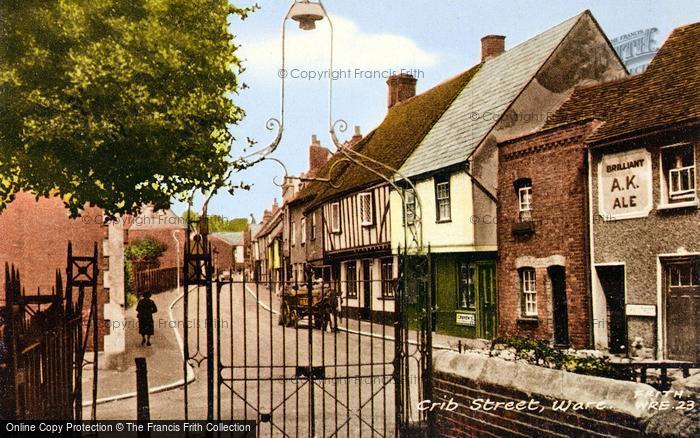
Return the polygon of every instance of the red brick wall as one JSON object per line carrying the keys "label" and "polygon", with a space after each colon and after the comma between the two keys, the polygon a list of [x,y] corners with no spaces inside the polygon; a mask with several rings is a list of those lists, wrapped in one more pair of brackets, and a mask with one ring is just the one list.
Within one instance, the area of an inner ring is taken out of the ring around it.
{"label": "red brick wall", "polygon": [[[436,414],[437,436],[446,438],[477,437],[530,436],[566,436],[570,437],[607,436],[630,437],[640,436],[643,426],[637,417],[607,410],[587,410],[562,412],[551,410],[552,401],[507,387],[479,382],[453,374],[435,372],[433,380],[433,401],[446,402],[452,399],[458,406],[455,410],[437,409]],[[493,402],[518,402],[534,400],[544,407],[543,411],[512,410],[500,409],[493,411],[471,408],[478,406],[472,402],[477,399],[489,399]]]}
{"label": "red brick wall", "polygon": [[[499,289],[499,332],[501,336],[518,335],[551,340],[553,335],[551,287],[547,267],[552,265],[552,256],[563,256],[566,273],[566,285],[569,339],[573,347],[582,348],[590,345],[590,292],[588,276],[587,182],[586,151],[583,142],[585,135],[595,127],[593,122],[574,124],[528,136],[499,145],[498,209]],[[521,293],[517,259],[530,256],[536,271],[538,320],[525,322],[521,318]],[[513,182],[520,178],[530,178],[532,182],[534,233],[526,235],[513,235],[512,225],[519,221],[518,195]]]}
{"label": "red brick wall", "polygon": [[[3,266],[0,270],[0,300],[4,300],[4,263],[9,262],[19,269],[23,286],[27,295],[36,294],[38,289],[43,294],[50,294],[55,282],[55,271],[60,270],[65,283],[68,241],[72,242],[74,256],[92,256],[95,242],[97,243],[100,274],[98,280],[98,298],[99,320],[103,321],[103,306],[108,300],[107,292],[103,287],[103,273],[109,267],[103,255],[103,241],[108,235],[108,227],[102,225],[99,220],[93,219],[102,217],[101,209],[93,208],[86,208],[81,218],[71,219],[59,198],[40,198],[37,202],[34,196],[28,193],[19,193],[16,198],[0,215],[0,262]],[[102,348],[104,335],[108,334],[108,324],[100,324],[100,348]],[[86,297],[85,316],[89,310],[90,297]]]}

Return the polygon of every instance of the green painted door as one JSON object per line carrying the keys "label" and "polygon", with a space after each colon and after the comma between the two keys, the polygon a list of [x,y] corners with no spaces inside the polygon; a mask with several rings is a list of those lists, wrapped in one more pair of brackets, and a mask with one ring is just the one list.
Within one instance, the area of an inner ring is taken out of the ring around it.
{"label": "green painted door", "polygon": [[492,261],[476,262],[476,283],[478,307],[478,311],[477,326],[478,330],[477,337],[485,339],[493,339],[496,334],[497,320],[496,283],[496,264]]}

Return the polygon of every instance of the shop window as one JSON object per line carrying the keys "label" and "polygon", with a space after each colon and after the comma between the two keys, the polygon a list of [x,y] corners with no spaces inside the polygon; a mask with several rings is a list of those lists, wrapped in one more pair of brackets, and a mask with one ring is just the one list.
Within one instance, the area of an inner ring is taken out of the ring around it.
{"label": "shop window", "polygon": [[372,195],[371,193],[360,193],[359,196],[359,205],[360,213],[359,211],[362,226],[371,226],[373,223]]}
{"label": "shop window", "polygon": [[688,144],[683,145],[673,146],[661,149],[662,181],[662,193],[666,193],[666,202],[673,203],[692,201],[696,199],[696,167],[693,146]]}
{"label": "shop window", "polygon": [[331,231],[334,233],[339,233],[341,230],[340,204],[337,202],[331,204]]}
{"label": "shop window", "polygon": [[451,211],[450,188],[450,183],[449,176],[441,178],[436,178],[435,181],[436,203],[436,218],[437,222],[446,222],[451,220]]}
{"label": "shop window", "polygon": [[386,258],[381,261],[381,288],[382,298],[387,299],[393,299],[395,295],[394,287],[393,262],[393,258]]}
{"label": "shop window", "polygon": [[475,302],[476,289],[475,288],[475,267],[467,262],[463,262],[460,264],[459,275],[459,306],[461,309],[474,310],[476,309]]}
{"label": "shop window", "polygon": [[526,317],[537,317],[537,304],[536,281],[535,269],[531,268],[524,268],[519,271],[520,277],[520,285],[522,301],[522,315]]}
{"label": "shop window", "polygon": [[356,262],[352,261],[346,263],[346,294],[347,298],[357,299],[357,275]]}

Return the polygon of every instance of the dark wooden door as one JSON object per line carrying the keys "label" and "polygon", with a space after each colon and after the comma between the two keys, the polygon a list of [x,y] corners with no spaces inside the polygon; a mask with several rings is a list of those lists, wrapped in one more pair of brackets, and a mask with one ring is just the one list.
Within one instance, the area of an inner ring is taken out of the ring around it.
{"label": "dark wooden door", "polygon": [[568,347],[569,343],[568,320],[568,310],[566,288],[566,279],[565,268],[562,266],[551,266],[548,270],[552,287],[553,311],[554,335],[554,342],[556,346],[563,347]]}
{"label": "dark wooden door", "polygon": [[371,260],[363,260],[362,264],[363,274],[363,298],[362,313],[361,317],[364,319],[370,319],[372,294],[371,293],[372,283],[372,279]]}
{"label": "dark wooden door", "polygon": [[478,321],[478,337],[485,339],[493,339],[496,334],[497,315],[496,288],[496,267],[495,262],[476,262],[476,269],[477,276],[476,281],[479,313],[477,317]]}
{"label": "dark wooden door", "polygon": [[700,362],[700,273],[694,271],[694,266],[689,262],[669,265],[666,270],[666,320],[667,354],[669,359]]}

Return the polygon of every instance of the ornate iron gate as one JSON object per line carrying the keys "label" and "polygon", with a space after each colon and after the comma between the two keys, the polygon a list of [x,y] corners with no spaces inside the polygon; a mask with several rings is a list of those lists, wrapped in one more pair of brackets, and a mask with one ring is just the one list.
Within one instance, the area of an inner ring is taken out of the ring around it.
{"label": "ornate iron gate", "polygon": [[[285,269],[269,269],[250,282],[248,274],[231,271],[214,273],[205,219],[188,223],[188,238],[185,244],[184,344],[186,359],[182,369],[186,377],[188,365],[202,368],[206,362],[207,419],[245,419],[257,421],[257,436],[304,437],[369,436],[413,436],[416,429],[428,432],[431,423],[429,415],[417,410],[418,401],[430,398],[432,313],[429,257],[399,255],[399,280],[371,286],[391,288],[394,297],[382,301],[381,308],[374,308],[367,320],[361,320],[351,302],[360,287],[346,280],[314,278],[312,270],[308,268],[303,282],[285,278]],[[189,404],[202,403],[191,396],[185,385],[185,413],[196,415]]]}
{"label": "ornate iron gate", "polygon": [[[65,290],[61,274],[57,270],[54,289],[50,295],[27,295],[21,284],[19,271],[5,263],[5,288],[4,305],[0,307],[0,388],[6,389],[0,402],[0,418],[20,420],[80,420],[82,416],[82,372],[86,365],[93,364],[93,377],[92,396],[94,401],[97,396],[97,354],[91,362],[85,356],[89,340],[94,351],[98,351],[98,307],[97,302],[98,256],[96,243],[92,256],[74,256],[69,242],[68,251]],[[89,312],[85,315],[86,293],[90,301]],[[96,418],[95,403],[91,408],[92,419]]]}

